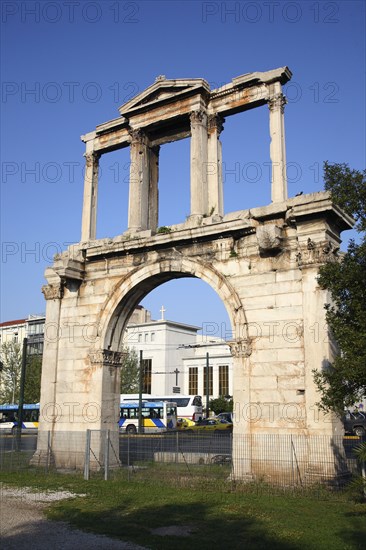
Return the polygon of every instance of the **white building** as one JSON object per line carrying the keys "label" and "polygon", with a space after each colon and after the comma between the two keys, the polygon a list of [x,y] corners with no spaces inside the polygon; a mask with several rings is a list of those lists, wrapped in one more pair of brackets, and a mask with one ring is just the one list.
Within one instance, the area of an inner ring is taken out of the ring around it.
{"label": "white building", "polygon": [[0,345],[7,342],[15,342],[21,345],[24,338],[28,338],[27,349],[28,355],[42,355],[43,350],[45,319],[45,315],[29,315],[27,319],[14,320],[0,323]]}
{"label": "white building", "polygon": [[[224,341],[217,338],[208,338],[204,336],[197,336],[196,343],[197,347],[191,349],[189,355],[183,358],[183,370],[185,374],[185,389],[190,394],[198,394],[203,396],[207,396],[207,389],[210,398],[215,398],[221,396],[233,396],[232,373],[232,359],[229,346]],[[207,386],[207,365],[209,370],[208,387]]]}
{"label": "white building", "polygon": [[[208,338],[197,334],[201,327],[194,326],[164,319],[164,308],[162,308],[162,319],[155,321],[148,315],[148,321],[139,320],[137,314],[130,322],[127,328],[124,345],[137,351],[138,357],[142,351],[144,374],[144,385],[143,392],[159,395],[176,393],[206,395],[207,391],[206,377],[207,371],[207,352],[209,371],[209,392],[210,398],[222,395],[232,395],[232,361],[229,346],[223,341],[219,339]],[[145,310],[140,311],[142,319],[146,318]]]}

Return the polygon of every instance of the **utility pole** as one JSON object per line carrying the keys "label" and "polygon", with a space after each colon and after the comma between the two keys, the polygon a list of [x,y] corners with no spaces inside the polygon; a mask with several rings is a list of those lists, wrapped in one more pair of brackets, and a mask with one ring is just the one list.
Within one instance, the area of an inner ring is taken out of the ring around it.
{"label": "utility pole", "polygon": [[[208,419],[209,413],[209,397],[210,393],[209,392],[210,388],[209,363],[209,354],[207,351],[206,356],[206,363],[204,369],[206,369],[206,387],[204,388],[206,395],[206,416]],[[215,347],[219,345],[227,345],[227,342],[211,342],[207,344],[183,344],[177,347],[179,348],[186,348],[184,349],[193,348],[210,347],[214,346]]]}
{"label": "utility pole", "polygon": [[139,402],[138,423],[138,432],[139,434],[143,433],[143,426],[142,407],[142,395],[143,375],[143,371],[142,373],[143,365],[143,352],[144,351],[140,350],[139,365]]}
{"label": "utility pole", "polygon": [[209,382],[209,354],[207,351],[206,356],[206,418],[210,417],[209,416],[209,391],[210,387]]}
{"label": "utility pole", "polygon": [[26,369],[27,357],[27,338],[23,338],[22,361],[20,382],[20,389],[18,407],[18,422],[16,434],[17,434],[17,445],[19,451],[20,449],[21,436],[23,417],[24,392],[25,386]]}

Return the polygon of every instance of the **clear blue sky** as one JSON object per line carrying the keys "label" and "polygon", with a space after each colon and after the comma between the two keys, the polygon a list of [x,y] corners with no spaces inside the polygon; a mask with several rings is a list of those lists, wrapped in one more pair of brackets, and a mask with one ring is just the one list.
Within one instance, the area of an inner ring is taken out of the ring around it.
{"label": "clear blue sky", "polygon": [[[157,76],[204,78],[215,88],[244,73],[268,70],[287,65],[293,71],[293,80],[284,88],[288,98],[285,117],[290,196],[322,189],[322,161],[345,162],[357,169],[365,168],[365,5],[364,1],[226,2],[111,1],[95,2],[80,0],[76,2],[2,2],[2,98],[1,263],[1,322],[46,310],[40,289],[44,281],[43,273],[55,253],[65,249],[67,244],[79,241],[83,187],[84,147],[78,136],[94,129],[96,125],[118,116],[118,107],[153,83]],[[270,203],[268,108],[262,108],[227,119],[222,135],[225,185],[225,212]],[[164,303],[167,318],[200,326],[205,323],[228,323],[226,313],[218,297],[208,286],[197,280],[181,280],[164,285],[150,294],[143,303],[159,319],[159,309]],[[162,147],[160,169],[160,226],[182,222],[189,211],[189,139]],[[123,232],[127,226],[128,150],[102,156],[98,221],[98,237],[114,236]]]}

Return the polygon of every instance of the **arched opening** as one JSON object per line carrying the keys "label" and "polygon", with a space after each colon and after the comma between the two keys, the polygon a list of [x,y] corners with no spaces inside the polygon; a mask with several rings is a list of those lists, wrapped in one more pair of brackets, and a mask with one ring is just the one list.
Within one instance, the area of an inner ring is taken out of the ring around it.
{"label": "arched opening", "polygon": [[104,344],[102,348],[117,351],[121,348],[125,328],[132,313],[137,306],[151,291],[170,280],[191,277],[201,279],[210,285],[216,292],[221,299],[227,311],[231,326],[233,340],[247,338],[247,324],[243,308],[235,290],[215,268],[191,259],[178,257],[173,259],[159,261],[151,265],[136,268],[128,276],[117,283],[113,291],[104,304],[99,322],[101,340]]}
{"label": "arched opening", "polygon": [[[234,290],[213,267],[204,267],[191,259],[171,264],[172,271],[166,271],[167,266],[165,262],[159,262],[153,266],[138,268],[128,277],[115,286],[113,294],[105,305],[100,322],[102,329],[101,339],[104,343],[104,349],[115,351],[133,347],[140,354],[144,353],[144,361],[148,363],[149,377],[149,387],[144,388],[144,392],[159,395],[176,393],[189,394],[198,394],[213,397],[233,395],[233,367],[230,347],[228,343],[246,334],[246,323],[244,314]],[[222,324],[208,320],[195,326],[179,319],[165,318],[163,309],[161,318],[138,324],[131,328],[128,322],[136,307],[153,291],[170,282],[177,288],[179,278],[179,284],[187,283],[189,279],[209,285],[211,293],[215,293],[227,312],[226,321]]]}

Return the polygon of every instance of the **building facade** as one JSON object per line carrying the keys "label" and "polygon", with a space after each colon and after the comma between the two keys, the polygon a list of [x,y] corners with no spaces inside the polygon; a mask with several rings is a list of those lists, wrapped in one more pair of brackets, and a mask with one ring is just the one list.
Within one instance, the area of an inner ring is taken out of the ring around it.
{"label": "building facade", "polygon": [[27,338],[27,355],[43,355],[44,340],[45,320],[45,315],[30,315],[25,319],[14,320],[0,323],[0,346],[4,343],[11,342],[19,343],[21,346],[24,338]]}
{"label": "building facade", "polygon": [[[232,360],[229,347],[223,340],[210,338],[209,342],[206,337],[198,334],[200,327],[195,326],[164,319],[165,311],[162,307],[162,319],[152,321],[150,312],[139,305],[132,314],[125,333],[124,346],[136,351],[139,358],[142,351],[143,367],[143,392],[158,395],[178,393],[187,394],[207,395],[208,388],[210,398],[232,395]],[[22,344],[24,338],[27,338],[27,355],[42,355],[45,337],[45,317],[41,315],[29,315],[27,319],[22,319],[5,322],[0,324],[0,343],[13,341]],[[207,371],[207,352],[209,356],[208,367],[209,371],[208,386],[206,381]]]}
{"label": "building facade", "polygon": [[[140,312],[140,318],[150,320],[143,322],[133,322],[139,316],[132,316],[126,331],[124,345],[130,349],[134,349],[138,355],[142,352],[144,378],[143,379],[143,392],[155,395],[171,394],[176,393],[194,395],[206,395],[208,390],[210,398],[232,395],[232,360],[229,347],[223,340],[210,338],[198,334],[200,327],[164,319],[165,311],[162,307],[162,319],[155,321],[151,319],[151,315],[142,308]],[[207,352],[209,357],[208,363],[208,389],[206,381],[207,371]]]}

